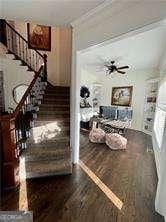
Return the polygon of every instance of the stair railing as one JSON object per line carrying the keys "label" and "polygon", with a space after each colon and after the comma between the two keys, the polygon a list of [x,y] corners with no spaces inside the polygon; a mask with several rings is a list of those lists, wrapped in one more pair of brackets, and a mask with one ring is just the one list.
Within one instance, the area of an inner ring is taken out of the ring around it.
{"label": "stair railing", "polygon": [[28,66],[29,70],[32,70],[37,72],[45,60],[45,57],[41,53],[34,49],[31,49],[30,50],[28,41],[13,28],[9,23],[2,19],[1,18],[1,23],[4,30],[4,34],[7,36],[4,36],[4,42],[3,42],[6,46],[8,50],[8,53],[10,53],[14,54],[15,58],[16,59],[21,60],[22,64]]}
{"label": "stair railing", "polygon": [[36,50],[28,49],[28,42],[9,24],[4,20],[0,19],[0,26],[1,29],[0,34],[0,41],[8,48],[8,53],[12,53],[15,57],[15,59],[21,60],[22,63],[35,73],[34,77],[28,88],[13,113],[6,115],[0,117],[1,127],[2,131],[3,159],[3,183],[5,188],[9,188],[16,187],[19,183],[19,157],[22,150],[26,148],[26,141],[30,134],[30,130],[32,127],[34,118],[35,118],[38,107],[41,102],[47,82],[47,55],[43,55]]}

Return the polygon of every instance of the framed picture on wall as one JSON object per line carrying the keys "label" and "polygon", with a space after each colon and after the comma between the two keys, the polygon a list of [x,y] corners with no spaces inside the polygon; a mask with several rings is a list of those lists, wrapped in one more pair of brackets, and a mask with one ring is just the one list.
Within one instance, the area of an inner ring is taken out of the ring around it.
{"label": "framed picture on wall", "polygon": [[32,49],[46,51],[51,51],[51,27],[49,26],[45,26],[36,24],[32,24],[28,23],[27,25],[28,43],[29,48]]}
{"label": "framed picture on wall", "polygon": [[131,106],[132,98],[133,86],[125,86],[123,87],[114,87],[112,88],[112,92],[111,105],[122,106],[126,106],[130,107]]}

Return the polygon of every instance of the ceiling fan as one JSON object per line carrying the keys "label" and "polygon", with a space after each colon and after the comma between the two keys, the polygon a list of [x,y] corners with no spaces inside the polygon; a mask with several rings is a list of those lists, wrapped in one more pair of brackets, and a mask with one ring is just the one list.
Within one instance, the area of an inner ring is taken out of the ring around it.
{"label": "ceiling fan", "polygon": [[110,62],[104,65],[107,69],[106,72],[106,74],[111,74],[115,72],[117,72],[121,74],[125,74],[126,72],[121,70],[126,69],[128,69],[130,67],[128,66],[117,67],[114,63],[116,62],[114,61],[110,61]]}

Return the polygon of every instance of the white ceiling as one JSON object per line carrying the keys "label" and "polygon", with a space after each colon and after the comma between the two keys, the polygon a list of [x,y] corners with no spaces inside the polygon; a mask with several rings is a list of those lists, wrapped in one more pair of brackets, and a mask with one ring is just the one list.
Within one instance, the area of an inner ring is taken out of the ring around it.
{"label": "white ceiling", "polygon": [[93,9],[104,2],[104,0],[0,0],[1,7],[0,12],[0,16],[7,19],[25,21],[31,21],[36,22],[40,24],[45,24],[57,26],[64,26],[68,25],[74,20],[85,14],[89,11]]}
{"label": "white ceiling", "polygon": [[158,69],[162,61],[162,57],[166,51],[166,25],[161,26],[155,29],[120,40],[113,43],[90,50],[82,54],[81,58],[83,66],[91,71],[100,72],[104,67],[104,62],[107,61],[115,60],[118,66],[123,66],[127,65],[131,68],[129,70],[157,69]]}

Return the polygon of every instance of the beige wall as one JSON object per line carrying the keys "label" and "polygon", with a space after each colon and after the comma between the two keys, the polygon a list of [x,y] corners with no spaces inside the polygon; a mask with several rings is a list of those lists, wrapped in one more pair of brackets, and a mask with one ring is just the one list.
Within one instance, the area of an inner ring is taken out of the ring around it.
{"label": "beige wall", "polygon": [[[51,52],[41,51],[40,51],[43,55],[45,52],[48,56],[48,81],[49,81],[54,85],[66,86],[70,86],[71,65],[71,28],[67,28],[53,27],[51,29]],[[15,28],[26,40],[27,38],[27,24],[22,22],[15,22]]]}
{"label": "beige wall", "polygon": [[[71,66],[71,59],[72,41],[72,33],[71,28],[60,28],[60,47],[59,52],[60,50],[60,60],[59,58],[60,66],[60,76],[59,80],[62,85],[63,85],[63,82],[66,85],[70,85],[70,78],[71,72],[70,74]],[[62,78],[63,76],[63,80]]]}

